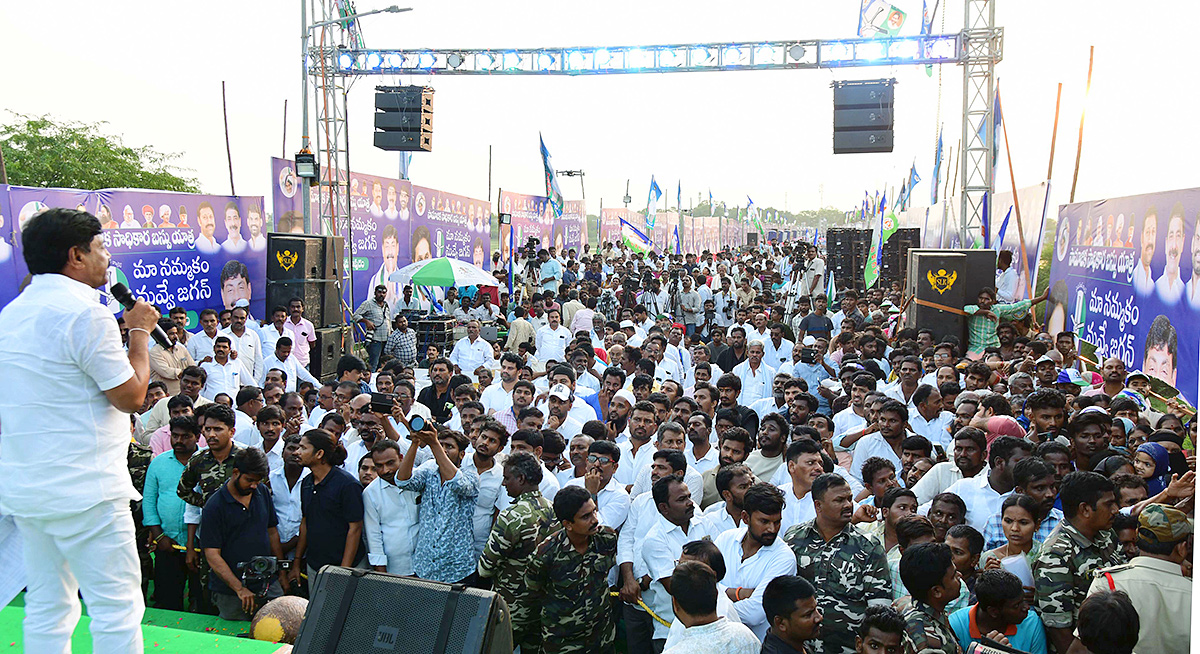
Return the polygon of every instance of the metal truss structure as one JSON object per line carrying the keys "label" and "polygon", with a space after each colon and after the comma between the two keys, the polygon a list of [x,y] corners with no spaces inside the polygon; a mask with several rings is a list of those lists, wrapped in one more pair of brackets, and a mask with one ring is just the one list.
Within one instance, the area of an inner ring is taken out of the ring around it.
{"label": "metal truss structure", "polygon": [[[971,242],[980,229],[992,195],[995,134],[992,120],[996,65],[1002,58],[1003,29],[994,27],[994,0],[965,0],[964,28],[960,33],[887,38],[708,43],[636,46],[487,49],[366,49],[351,0],[301,0],[312,8],[313,28],[321,26],[310,42],[310,25],[304,17],[306,86],[310,81],[316,90],[318,160],[327,171],[350,171],[346,111],[348,87],[360,76],[439,75],[527,75],[560,76],[768,70],[832,69],[909,65],[958,64],[963,67],[963,94],[960,211],[963,242]],[[336,230],[339,223],[349,225],[348,179],[322,180],[318,215],[321,223]]]}

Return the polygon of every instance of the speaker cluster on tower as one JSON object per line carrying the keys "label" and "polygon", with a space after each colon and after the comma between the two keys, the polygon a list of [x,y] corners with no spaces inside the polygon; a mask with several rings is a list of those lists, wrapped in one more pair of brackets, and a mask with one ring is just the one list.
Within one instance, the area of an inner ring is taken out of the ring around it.
{"label": "speaker cluster on tower", "polygon": [[832,83],[834,100],[833,121],[833,154],[856,153],[880,153],[893,151],[894,103],[894,93],[895,79],[880,80],[836,81]]}
{"label": "speaker cluster on tower", "polygon": [[378,148],[389,151],[431,151],[433,88],[416,86],[392,87],[376,86],[374,123],[376,130],[374,134],[374,145]]}

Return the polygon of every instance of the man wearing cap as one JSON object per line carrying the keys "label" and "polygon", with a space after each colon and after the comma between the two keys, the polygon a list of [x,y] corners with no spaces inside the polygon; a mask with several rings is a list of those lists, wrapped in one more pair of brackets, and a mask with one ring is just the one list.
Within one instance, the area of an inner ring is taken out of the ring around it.
{"label": "man wearing cap", "polygon": [[568,441],[582,432],[582,423],[570,416],[570,412],[573,403],[572,390],[565,384],[559,383],[552,386],[549,392],[548,401],[549,413],[546,417],[545,428],[558,431],[563,438]]}
{"label": "man wearing cap", "polygon": [[1056,387],[1067,396],[1070,402],[1081,393],[1084,388],[1090,387],[1090,383],[1084,380],[1076,368],[1067,368],[1060,371],[1056,380]]}
{"label": "man wearing cap", "polygon": [[1057,382],[1058,372],[1058,363],[1052,355],[1049,353],[1040,357],[1035,363],[1035,380],[1039,388],[1054,388]]}
{"label": "man wearing cap", "polygon": [[1138,654],[1154,654],[1185,651],[1189,648],[1192,580],[1183,576],[1180,565],[1192,557],[1193,528],[1183,511],[1170,506],[1154,503],[1144,509],[1138,517],[1137,543],[1139,555],[1126,564],[1097,570],[1088,592],[1089,596],[1101,591],[1125,591],[1137,609],[1141,625],[1137,648]]}

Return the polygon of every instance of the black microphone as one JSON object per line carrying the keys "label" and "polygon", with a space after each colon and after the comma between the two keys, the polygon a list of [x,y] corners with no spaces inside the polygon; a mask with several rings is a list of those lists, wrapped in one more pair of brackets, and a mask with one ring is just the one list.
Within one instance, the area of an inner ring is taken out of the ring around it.
{"label": "black microphone", "polygon": [[[122,306],[126,310],[132,309],[136,302],[130,290],[124,285],[120,283],[115,283],[110,286],[110,293]],[[156,324],[150,331],[151,337],[160,345],[166,349],[170,349],[171,345],[166,334],[161,327]]]}

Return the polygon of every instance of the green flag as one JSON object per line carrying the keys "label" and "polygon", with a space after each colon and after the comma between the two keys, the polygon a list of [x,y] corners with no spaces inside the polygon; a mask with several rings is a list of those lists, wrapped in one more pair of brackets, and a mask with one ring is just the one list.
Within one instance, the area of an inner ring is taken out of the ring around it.
{"label": "green flag", "polygon": [[883,247],[897,229],[897,220],[894,213],[889,212],[881,216],[879,229],[873,232],[872,242],[867,262],[864,268],[864,279],[866,288],[870,288],[878,281]]}

